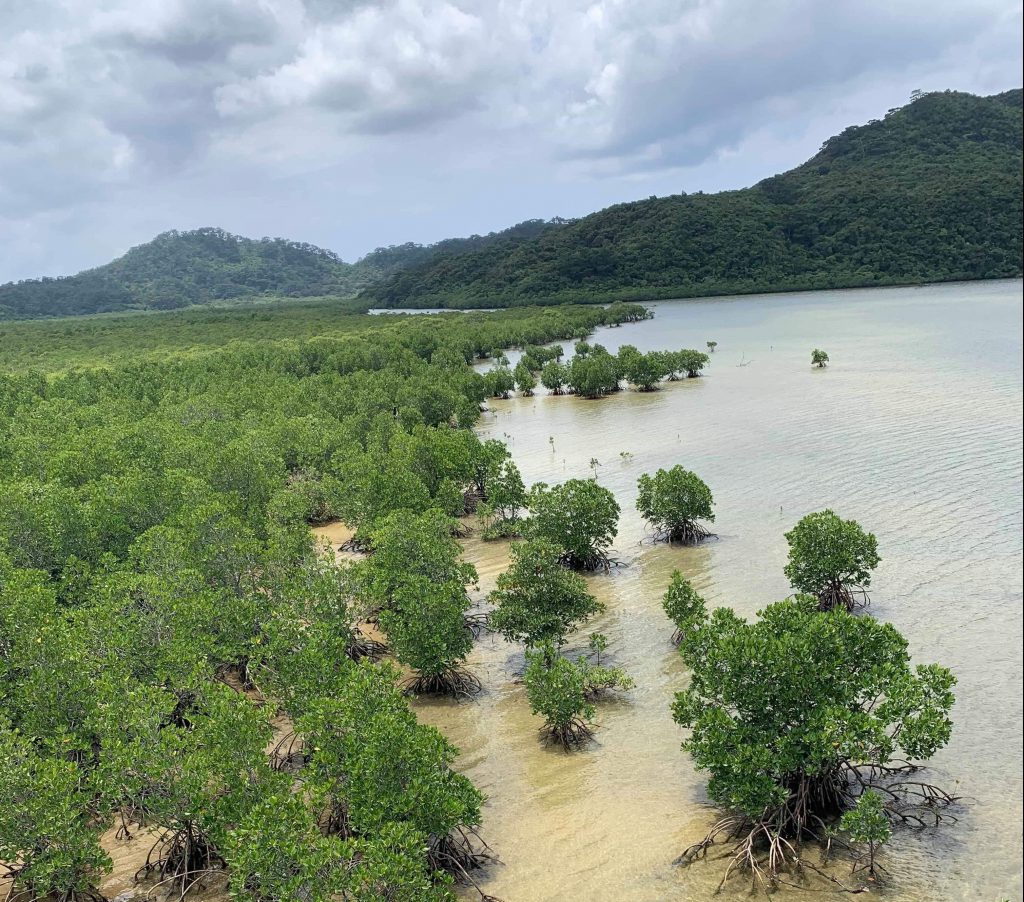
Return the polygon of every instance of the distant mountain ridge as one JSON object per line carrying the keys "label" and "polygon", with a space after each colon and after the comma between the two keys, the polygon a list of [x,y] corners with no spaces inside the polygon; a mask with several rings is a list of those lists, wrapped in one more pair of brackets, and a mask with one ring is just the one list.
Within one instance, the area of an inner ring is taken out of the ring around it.
{"label": "distant mountain ridge", "polygon": [[130,310],[165,310],[243,298],[273,296],[293,298],[323,296],[353,297],[362,289],[410,265],[423,264],[435,253],[455,254],[476,251],[495,241],[513,244],[534,237],[560,223],[535,220],[518,224],[501,232],[447,240],[427,246],[412,243],[376,249],[355,263],[345,263],[336,253],[311,244],[276,238],[249,239],[217,228],[165,232],[107,264],[68,277],[25,280],[0,285],[0,319],[77,315]]}
{"label": "distant mountain ridge", "polygon": [[363,296],[384,307],[456,306],[466,307],[657,298],[1021,276],[1022,269],[1022,90],[987,97],[951,92],[918,95],[906,106],[889,111],[885,118],[849,128],[824,142],[819,153],[802,165],[746,189],[710,194],[684,194],[615,205],[515,245],[498,240],[473,253],[441,253],[394,273],[364,291]]}
{"label": "distant mountain ridge", "polygon": [[255,297],[357,296],[364,307],[474,307],[655,298],[1020,276],[1022,265],[1022,90],[985,97],[953,92],[923,94],[863,126],[853,126],[833,137],[807,163],[745,189],[711,194],[682,194],[615,205],[579,219],[529,220],[502,231],[423,246],[410,243],[378,249],[351,264],[326,249],[278,238],[247,239],[216,228],[165,232],[108,264],[65,278],[29,280],[0,285],[0,319],[87,314],[139,309],[166,309]]}

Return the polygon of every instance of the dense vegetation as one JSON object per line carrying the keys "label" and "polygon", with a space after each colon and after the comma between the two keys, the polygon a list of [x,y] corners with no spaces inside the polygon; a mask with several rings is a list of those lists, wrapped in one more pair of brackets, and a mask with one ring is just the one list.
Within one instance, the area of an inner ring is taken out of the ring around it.
{"label": "dense vegetation", "polygon": [[1020,89],[985,98],[954,92],[925,94],[863,126],[851,127],[826,141],[818,154],[799,167],[746,189],[715,194],[685,194],[616,205],[516,245],[497,243],[472,254],[442,254],[396,273],[363,293],[379,306],[496,306],[530,303],[658,298],[1018,276],[1022,273],[1022,93]]}
{"label": "dense vegetation", "polygon": [[435,254],[455,255],[485,248],[493,243],[508,248],[562,224],[562,220],[531,220],[494,234],[447,240],[426,246],[411,243],[376,249],[353,264],[345,263],[334,253],[314,245],[277,238],[248,239],[217,228],[165,232],[110,263],[69,277],[34,279],[0,285],[0,320],[77,315],[142,309],[167,310],[217,302],[265,298],[351,297],[363,288],[410,265],[427,263]]}
{"label": "dense vegetation", "polygon": [[[508,312],[490,316],[363,318],[349,331],[300,341],[237,341],[196,354],[165,354],[45,375],[31,369],[0,375],[0,785],[0,863],[24,899],[94,899],[110,863],[99,837],[114,827],[151,847],[137,878],[181,892],[228,875],[236,899],[449,900],[452,881],[470,882],[490,853],[478,836],[482,794],[451,767],[458,752],[435,730],[417,724],[402,690],[464,693],[476,685],[463,663],[473,635],[465,592],[476,576],[459,558],[451,517],[513,477],[499,443],[481,443],[472,431],[486,384],[468,363],[496,348],[581,338],[597,325],[639,315],[620,307]],[[307,524],[333,517],[346,519],[370,555],[356,564],[339,564],[314,543]],[[406,674],[374,661],[384,650],[365,625],[375,620]],[[253,320],[235,311],[240,338]]]}
{"label": "dense vegetation", "polygon": [[893,627],[856,614],[850,587],[866,586],[878,561],[875,536],[828,510],[807,515],[786,535],[791,551],[785,573],[801,594],[764,608],[750,624],[725,607],[709,613],[703,600],[677,571],[664,597],[664,609],[677,628],[672,638],[691,672],[690,686],[676,695],[673,717],[690,732],[683,745],[699,768],[709,773],[708,792],[727,812],[700,841],[687,848],[679,860],[685,864],[705,857],[716,843],[733,845],[721,884],[736,872],[750,875],[754,886],[767,892],[789,881],[782,874],[818,875],[849,892],[856,892],[802,853],[806,841],[846,851],[872,881],[878,878],[877,850],[897,825],[932,827],[957,820],[950,810],[959,799],[920,778],[921,766],[950,740],[955,678],[948,669],[935,664],[911,666],[906,639]]}

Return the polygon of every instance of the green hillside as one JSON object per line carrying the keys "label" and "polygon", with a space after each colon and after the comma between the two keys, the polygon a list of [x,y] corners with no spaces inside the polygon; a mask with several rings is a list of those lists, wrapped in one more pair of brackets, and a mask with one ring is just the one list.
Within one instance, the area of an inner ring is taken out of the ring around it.
{"label": "green hillside", "polygon": [[217,302],[265,297],[290,298],[328,296],[353,297],[362,289],[410,265],[422,264],[438,253],[449,255],[476,251],[498,241],[505,247],[532,238],[559,224],[539,221],[524,222],[498,233],[447,240],[428,246],[410,243],[377,249],[353,264],[346,263],[334,253],[314,245],[277,238],[249,239],[215,228],[165,232],[108,264],[65,278],[34,279],[0,285],[0,320],[106,313],[130,310],[170,310]]}
{"label": "green hillside", "polygon": [[464,307],[670,297],[1020,276],[1022,268],[1022,93],[1020,89],[989,97],[950,92],[919,95],[911,103],[865,125],[851,128],[825,142],[817,155],[799,167],[746,189],[712,194],[684,194],[617,205],[515,244],[497,241],[474,253],[437,253],[365,290],[362,297],[379,306],[443,306]]}

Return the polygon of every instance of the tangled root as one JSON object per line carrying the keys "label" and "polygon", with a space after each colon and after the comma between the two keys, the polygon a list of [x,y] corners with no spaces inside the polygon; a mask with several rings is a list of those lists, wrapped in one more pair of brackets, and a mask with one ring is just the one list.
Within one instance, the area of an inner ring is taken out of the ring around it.
{"label": "tangled root", "polygon": [[108,898],[97,889],[90,887],[83,889],[68,889],[56,892],[41,888],[29,883],[19,886],[19,880],[25,868],[15,867],[5,864],[0,864],[4,871],[0,876],[1,880],[10,880],[12,884],[4,898],[4,902],[37,902],[37,900],[53,900],[53,902],[108,902]]}
{"label": "tangled root", "polygon": [[464,617],[464,623],[465,627],[470,633],[474,640],[479,638],[482,633],[490,629],[489,622],[489,616],[487,612],[477,612],[472,614],[466,614]]}
{"label": "tangled root", "polygon": [[309,756],[306,751],[304,738],[293,730],[290,730],[279,739],[270,752],[270,760],[272,768],[276,771],[287,773],[291,773],[296,771],[309,761]]}
{"label": "tangled root", "polygon": [[499,860],[473,827],[456,827],[452,832],[441,837],[432,837],[428,849],[428,859],[432,870],[448,872],[460,884],[474,887],[480,895],[480,902],[501,902],[497,898],[489,895],[483,891],[471,873]]}
{"label": "tangled root", "polygon": [[553,726],[547,723],[541,730],[541,734],[550,741],[560,745],[567,750],[581,746],[593,738],[593,732],[587,723],[578,717],[574,717],[568,724]]}
{"label": "tangled root", "polygon": [[820,611],[829,611],[840,606],[851,613],[867,607],[870,603],[870,598],[867,592],[863,587],[856,585],[829,586],[817,594]]}
{"label": "tangled root", "polygon": [[370,553],[371,549],[370,545],[368,541],[356,535],[354,535],[342,543],[338,546],[338,550],[342,552],[359,553]]}
{"label": "tangled root", "polygon": [[717,538],[716,534],[712,533],[695,521],[687,521],[681,525],[670,529],[659,529],[655,531],[648,537],[649,541],[655,544],[662,542],[687,546],[696,545],[710,538]]}
{"label": "tangled root", "polygon": [[439,695],[457,698],[469,698],[481,691],[482,686],[478,678],[469,671],[454,668],[435,674],[423,674],[410,678],[403,683],[403,692],[412,695]]}
{"label": "tangled root", "polygon": [[703,839],[687,848],[673,863],[683,866],[704,858],[715,845],[733,843],[724,855],[730,860],[718,890],[736,873],[748,873],[754,886],[768,892],[787,882],[781,876],[788,872],[800,877],[810,872],[850,893],[864,892],[864,888],[851,888],[802,857],[799,850],[804,840],[816,841],[828,851],[836,844],[854,855],[854,873],[865,870],[873,880],[877,871],[884,870],[875,859],[875,846],[871,846],[866,854],[858,852],[837,838],[830,828],[844,811],[852,807],[863,792],[876,790],[885,798],[884,812],[891,823],[923,828],[956,822],[956,818],[946,810],[958,801],[956,797],[930,784],[904,778],[920,769],[915,765],[905,763],[899,766],[861,765],[843,762],[829,778],[818,781],[803,779],[792,788],[789,800],[782,807],[767,809],[757,818],[733,813],[716,822]]}
{"label": "tangled root", "polygon": [[223,870],[227,863],[201,829],[191,822],[176,830],[165,830],[150,849],[145,864],[135,874],[135,882],[156,878],[157,883],[153,888],[165,887],[171,892],[177,893],[180,901],[193,889],[200,885],[204,879]]}
{"label": "tangled root", "polygon": [[565,552],[559,556],[559,563],[564,566],[577,571],[588,572],[595,572],[599,570],[607,572],[613,567],[625,566],[624,562],[611,558],[603,552],[592,552],[585,556],[579,556],[572,552]]}
{"label": "tangled root", "polygon": [[375,663],[381,660],[386,654],[388,650],[387,645],[377,640],[367,637],[357,631],[346,650],[347,657],[356,662],[365,658]]}

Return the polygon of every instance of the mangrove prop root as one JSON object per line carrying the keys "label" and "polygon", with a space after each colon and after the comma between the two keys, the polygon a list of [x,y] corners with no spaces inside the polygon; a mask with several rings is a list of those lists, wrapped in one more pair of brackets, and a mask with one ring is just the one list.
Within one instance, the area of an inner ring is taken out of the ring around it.
{"label": "mangrove prop root", "polygon": [[299,769],[307,762],[309,757],[306,752],[304,739],[292,729],[284,734],[271,750],[270,757],[272,768],[277,771],[290,773]]}
{"label": "mangrove prop root", "polygon": [[572,552],[565,552],[559,556],[559,563],[564,566],[577,571],[592,572],[600,570],[607,572],[613,567],[625,566],[624,562],[611,558],[603,552],[592,552],[584,556],[579,556]]}
{"label": "mangrove prop root", "polygon": [[550,741],[557,743],[567,750],[584,744],[593,738],[593,731],[581,718],[573,718],[569,723],[561,725],[545,725],[540,732]]}
{"label": "mangrove prop root", "polygon": [[108,902],[107,897],[98,890],[92,887],[82,889],[73,888],[55,892],[51,892],[44,888],[37,887],[30,882],[23,884],[19,883],[25,867],[0,863],[4,873],[0,874],[0,879],[11,881],[11,885],[4,897],[4,902],[38,902],[38,900],[53,900],[53,902]]}
{"label": "mangrove prop root", "polygon": [[474,639],[478,639],[483,632],[490,630],[489,616],[487,612],[477,612],[470,614],[466,614],[464,618],[465,627],[470,633]]}
{"label": "mangrove prop root", "polygon": [[858,610],[866,608],[870,603],[870,598],[867,592],[863,587],[856,585],[840,585],[836,586],[828,586],[817,594],[820,611],[827,611],[840,607],[852,613]]}
{"label": "mangrove prop root", "polygon": [[680,526],[670,529],[658,529],[649,534],[646,540],[654,544],[662,542],[687,546],[695,545],[712,538],[718,539],[717,535],[709,531],[695,521],[688,521]]}
{"label": "mangrove prop root", "polygon": [[469,698],[481,691],[482,685],[477,677],[468,671],[457,669],[451,669],[435,674],[421,674],[406,680],[403,684],[403,690],[409,695],[440,695],[458,698]]}
{"label": "mangrove prop root", "polygon": [[358,553],[370,553],[370,545],[366,540],[354,535],[350,538],[339,545],[338,550],[343,552]]}
{"label": "mangrove prop root", "polygon": [[165,887],[182,899],[205,878],[222,870],[227,863],[197,824],[189,822],[179,828],[164,830],[150,849],[145,864],[135,873],[135,881],[140,882],[146,879],[156,879],[156,885],[152,888]]}
{"label": "mangrove prop root", "polygon": [[448,872],[460,884],[473,887],[480,894],[480,902],[501,902],[496,898],[484,892],[471,873],[499,860],[473,827],[456,827],[452,832],[440,837],[432,837],[428,849],[428,859],[432,870]]}
{"label": "mangrove prop root", "polygon": [[931,784],[908,778],[919,770],[918,766],[904,762],[897,766],[870,764],[860,765],[844,761],[830,772],[814,778],[803,777],[795,779],[790,787],[790,797],[784,805],[766,809],[757,818],[738,813],[727,815],[714,824],[703,839],[684,850],[674,864],[685,865],[707,857],[712,847],[723,846],[728,863],[719,890],[736,872],[749,875],[754,885],[767,892],[786,882],[779,876],[787,872],[801,877],[811,872],[850,893],[860,893],[863,889],[849,887],[802,857],[799,850],[802,842],[809,840],[820,844],[828,855],[834,844],[846,850],[854,857],[853,873],[866,870],[871,879],[883,869],[875,857],[876,848],[863,854],[835,836],[831,828],[843,812],[850,809],[864,792],[871,790],[883,795],[885,813],[891,823],[923,828],[956,822],[956,818],[947,810],[959,800],[955,796]]}
{"label": "mangrove prop root", "polygon": [[381,660],[387,653],[388,649],[386,644],[357,632],[346,649],[347,656],[353,661],[357,662],[365,658],[375,663]]}

